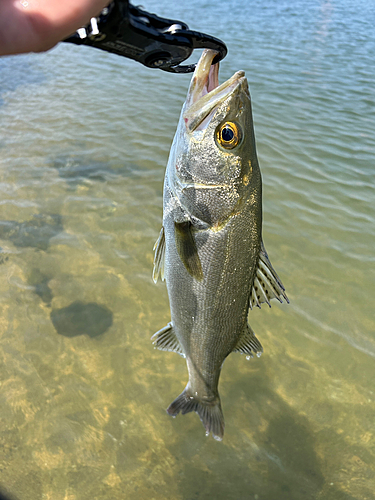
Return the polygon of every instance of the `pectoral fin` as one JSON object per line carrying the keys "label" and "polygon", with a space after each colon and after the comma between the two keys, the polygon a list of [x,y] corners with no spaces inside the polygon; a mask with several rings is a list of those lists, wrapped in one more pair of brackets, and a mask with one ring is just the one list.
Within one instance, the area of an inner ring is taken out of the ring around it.
{"label": "pectoral fin", "polygon": [[184,222],[175,222],[175,240],[177,251],[185,267],[189,274],[199,281],[203,279],[203,272],[195,241],[191,231],[191,222],[188,221]]}
{"label": "pectoral fin", "polygon": [[153,248],[154,252],[153,280],[156,284],[159,276],[164,280],[164,273],[165,251],[165,240],[164,227],[162,226],[159,236]]}
{"label": "pectoral fin", "polygon": [[285,289],[280,279],[271,264],[264,246],[263,241],[259,255],[258,265],[251,293],[249,304],[251,309],[255,305],[260,308],[260,304],[267,303],[271,308],[270,300],[275,298],[281,302],[283,297],[289,304],[289,300],[285,292]]}
{"label": "pectoral fin", "polygon": [[263,351],[263,348],[250,326],[247,324],[233,352],[239,352],[248,356],[253,357],[254,353],[259,357]]}

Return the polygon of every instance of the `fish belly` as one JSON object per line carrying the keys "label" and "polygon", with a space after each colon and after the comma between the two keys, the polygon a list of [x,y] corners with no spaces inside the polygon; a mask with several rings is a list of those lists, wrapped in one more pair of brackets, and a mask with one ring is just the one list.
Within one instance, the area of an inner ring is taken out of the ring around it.
{"label": "fish belly", "polygon": [[166,241],[165,268],[165,277],[170,302],[172,323],[177,337],[187,358],[191,360],[192,365],[204,374],[204,387],[215,392],[217,388],[212,385],[218,381],[217,375],[225,358],[235,347],[247,323],[248,303],[260,247],[260,223],[255,210],[245,206],[241,213],[232,217],[224,227],[219,230],[192,230],[203,272],[203,280],[198,280],[189,274],[176,249],[173,212],[168,212],[164,219],[164,225]]}

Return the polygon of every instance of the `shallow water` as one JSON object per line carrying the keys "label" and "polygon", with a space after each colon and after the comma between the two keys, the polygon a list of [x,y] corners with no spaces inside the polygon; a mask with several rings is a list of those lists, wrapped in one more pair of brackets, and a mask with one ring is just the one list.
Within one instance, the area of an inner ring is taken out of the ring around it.
{"label": "shallow water", "polygon": [[18,500],[159,499],[254,499],[259,500],[344,499],[374,499],[375,484],[374,403],[375,384],[374,248],[375,68],[374,3],[369,1],[281,1],[228,2],[220,10],[213,0],[182,5],[148,0],[144,7],[163,16],[179,18],[194,28],[220,37],[228,44],[229,54],[220,67],[221,82],[240,69],[246,70],[252,96],[256,138],[264,188],[264,241],[272,263],[282,279],[292,303],[251,311],[249,321],[265,348],[261,358],[247,361],[244,356],[230,355],[222,370],[220,389],[227,430],[222,444],[206,437],[196,414],[169,418],[164,409],[181,392],[188,378],[184,360],[175,354],[154,350],[149,337],[171,319],[165,286],[151,281],[154,242],[158,236],[162,214],[162,182],[169,149],[190,78],[149,70],[132,61],[90,49],[61,45],[46,54],[0,58],[0,331],[1,337],[0,492]]}

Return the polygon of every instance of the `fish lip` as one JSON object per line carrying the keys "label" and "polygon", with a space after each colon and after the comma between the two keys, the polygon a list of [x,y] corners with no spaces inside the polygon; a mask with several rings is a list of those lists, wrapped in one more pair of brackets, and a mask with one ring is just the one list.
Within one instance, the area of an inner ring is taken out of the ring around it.
{"label": "fish lip", "polygon": [[239,87],[243,84],[246,84],[245,91],[247,87],[247,82],[244,71],[238,71],[230,78],[225,82],[220,85],[218,79],[219,63],[213,65],[211,64],[217,52],[207,48],[203,53],[198,63],[191,81],[183,113],[183,118],[187,129],[192,132],[198,128],[205,119],[212,113],[214,109]]}
{"label": "fish lip", "polygon": [[217,54],[217,52],[207,48],[202,54],[197,64],[192,78],[190,84],[186,101],[187,108],[191,106],[195,103],[202,97],[219,86],[218,79],[219,63],[212,65],[213,60]]}

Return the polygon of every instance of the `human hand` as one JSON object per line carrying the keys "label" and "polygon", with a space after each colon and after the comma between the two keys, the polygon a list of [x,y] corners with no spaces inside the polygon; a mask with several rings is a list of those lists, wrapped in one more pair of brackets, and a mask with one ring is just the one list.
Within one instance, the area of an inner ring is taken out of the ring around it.
{"label": "human hand", "polygon": [[104,7],[109,4],[109,0],[0,0],[0,56],[28,52],[41,52],[49,49],[84,25],[88,23],[91,17],[97,16]]}

